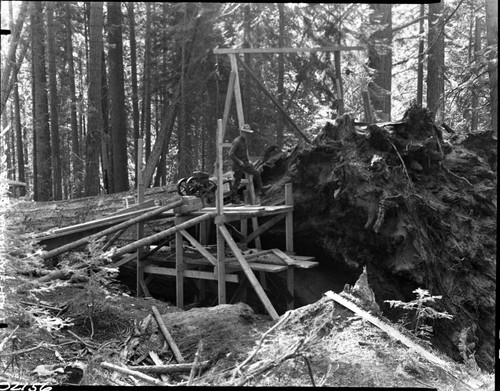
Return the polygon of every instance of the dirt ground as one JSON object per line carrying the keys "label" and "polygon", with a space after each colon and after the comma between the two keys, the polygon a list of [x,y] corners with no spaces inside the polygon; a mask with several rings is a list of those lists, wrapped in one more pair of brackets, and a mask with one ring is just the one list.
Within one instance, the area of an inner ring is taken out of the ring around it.
{"label": "dirt ground", "polygon": [[246,304],[223,305],[207,308],[193,308],[183,311],[167,303],[151,298],[136,298],[127,293],[126,288],[114,282],[98,287],[92,281],[80,282],[78,278],[38,283],[39,278],[12,273],[5,281],[4,289],[7,293],[4,320],[9,326],[0,331],[0,384],[8,383],[62,385],[68,384],[89,385],[151,385],[139,378],[104,369],[100,364],[105,362],[121,366],[154,365],[148,352],[155,352],[164,364],[175,364],[176,360],[152,314],[152,306],[156,307],[186,362],[194,363],[200,340],[203,344],[197,359],[207,364],[197,369],[189,381],[190,371],[150,376],[171,385],[217,386],[221,385],[270,386],[391,387],[421,387],[442,390],[493,390],[493,377],[470,365],[456,364],[450,360],[447,368],[436,366],[351,311],[325,297],[312,304],[287,312],[275,323],[265,315],[257,314]]}

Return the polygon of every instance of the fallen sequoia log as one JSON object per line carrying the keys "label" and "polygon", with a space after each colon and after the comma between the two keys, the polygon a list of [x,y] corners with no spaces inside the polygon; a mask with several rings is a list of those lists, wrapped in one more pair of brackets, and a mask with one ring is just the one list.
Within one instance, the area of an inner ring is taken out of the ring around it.
{"label": "fallen sequoia log", "polygon": [[[294,236],[296,251],[300,254],[314,255],[321,263],[340,268],[348,267],[361,272],[363,266],[367,267],[370,283],[380,308],[395,321],[403,316],[401,310],[390,309],[385,300],[411,301],[415,299],[413,291],[417,288],[427,289],[433,295],[442,295],[442,299],[433,306],[437,311],[445,311],[454,316],[452,320],[434,320],[432,344],[458,360],[474,355],[480,367],[492,370],[494,361],[496,229],[496,175],[485,158],[461,145],[453,145],[443,140],[442,129],[433,122],[427,110],[412,106],[400,122],[375,125],[359,126],[347,115],[325,126],[317,136],[312,146],[300,146],[289,152],[277,152],[263,164],[263,181],[271,186],[268,202],[281,197],[283,184],[293,182],[294,198]],[[491,149],[496,148],[496,140],[490,138]]]}

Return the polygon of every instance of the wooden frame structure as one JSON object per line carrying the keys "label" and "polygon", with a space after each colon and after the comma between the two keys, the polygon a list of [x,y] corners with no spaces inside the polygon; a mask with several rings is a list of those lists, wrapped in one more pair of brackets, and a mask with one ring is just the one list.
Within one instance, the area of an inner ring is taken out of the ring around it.
{"label": "wooden frame structure", "polygon": [[277,108],[282,112],[293,128],[307,143],[311,142],[290,117],[272,94],[265,87],[258,79],[248,65],[241,61],[237,55],[242,54],[265,54],[288,53],[311,52],[334,52],[334,58],[337,94],[339,102],[339,107],[338,116],[344,115],[343,89],[341,67],[341,51],[366,50],[364,46],[355,46],[333,45],[332,46],[305,48],[245,48],[241,49],[229,48],[217,48],[213,50],[214,54],[225,54],[229,56],[231,67],[231,71],[225,105],[223,121],[223,137],[226,128],[233,91],[235,96],[239,128],[245,123],[244,119],[241,92],[239,80],[238,63],[243,66],[259,87],[272,101]]}
{"label": "wooden frame structure", "polygon": [[[273,319],[278,319],[278,314],[264,290],[266,283],[265,273],[286,273],[286,294],[287,308],[292,310],[294,298],[294,268],[311,268],[319,265],[310,257],[294,255],[293,232],[293,200],[291,183],[285,185],[285,205],[271,206],[254,205],[255,198],[251,177],[247,179],[251,204],[242,206],[223,206],[223,148],[229,146],[224,140],[233,93],[235,97],[239,127],[245,123],[239,82],[237,54],[252,53],[276,53],[334,51],[336,55],[336,72],[340,75],[340,50],[365,50],[360,46],[351,47],[334,46],[319,48],[238,49],[214,49],[214,54],[229,54],[232,70],[230,76],[223,117],[217,124],[217,158],[215,172],[217,183],[215,207],[203,207],[201,200],[194,197],[182,197],[162,206],[150,207],[149,202],[145,202],[142,170],[138,170],[137,203],[133,208],[134,212],[62,229],[64,233],[85,231],[99,227],[111,227],[47,253],[48,257],[89,242],[93,239],[112,234],[103,248],[108,248],[129,226],[137,225],[137,241],[113,251],[112,257],[115,261],[111,266],[119,266],[136,259],[136,284],[138,296],[151,296],[147,285],[155,275],[175,276],[176,282],[176,303],[181,309],[184,305],[185,278],[197,279],[203,295],[203,281],[210,280],[217,281],[217,303],[222,304],[227,303],[226,283],[240,283],[237,293],[242,293],[249,282],[266,310]],[[260,235],[282,220],[285,220],[286,251],[276,249],[261,250]],[[144,222],[159,217],[173,217],[174,225],[158,233],[144,237]],[[207,229],[213,224],[216,228],[216,253],[207,250]],[[166,246],[171,240],[173,235],[175,239],[172,247],[176,250],[167,256],[159,256],[159,249]],[[229,228],[233,222],[240,222],[241,232],[238,239],[233,238]],[[286,118],[305,140],[310,142],[290,117]],[[142,167],[142,140],[139,140],[138,164]],[[254,252],[248,254],[245,250],[250,242],[256,243]],[[198,238],[187,230],[197,226]],[[284,112],[270,92],[267,96]],[[190,244],[189,255],[185,249],[184,241]],[[268,220],[259,226],[259,217]],[[252,222],[252,232],[248,230],[248,220]],[[252,75],[252,71],[240,61],[243,67]],[[261,83],[259,88],[266,90]]]}

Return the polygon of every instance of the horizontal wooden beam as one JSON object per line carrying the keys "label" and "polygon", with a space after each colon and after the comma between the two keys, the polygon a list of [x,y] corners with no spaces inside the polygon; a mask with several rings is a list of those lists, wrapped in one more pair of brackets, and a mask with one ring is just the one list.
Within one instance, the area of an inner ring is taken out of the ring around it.
{"label": "horizontal wooden beam", "polygon": [[[217,276],[215,272],[192,270],[184,270],[183,273],[184,277],[188,278],[192,278],[210,280],[217,280]],[[171,268],[159,266],[147,265],[149,266],[145,266],[144,271],[146,273],[171,276],[176,276],[176,268]],[[226,282],[238,283],[239,281],[238,275],[232,274],[226,274]]]}
{"label": "horizontal wooden beam", "polygon": [[309,52],[315,52],[322,51],[326,52],[335,51],[355,51],[366,50],[365,46],[348,46],[336,45],[334,46],[317,47],[307,48],[241,48],[215,48],[213,51],[214,54],[236,54],[259,53],[286,53]]}

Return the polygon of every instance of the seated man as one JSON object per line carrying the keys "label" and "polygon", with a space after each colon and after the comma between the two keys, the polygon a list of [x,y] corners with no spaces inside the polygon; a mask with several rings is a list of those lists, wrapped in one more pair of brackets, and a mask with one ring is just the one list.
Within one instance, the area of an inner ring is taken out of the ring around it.
{"label": "seated man", "polygon": [[237,193],[243,174],[245,173],[253,175],[257,201],[258,205],[260,202],[260,196],[264,195],[264,189],[259,171],[251,164],[249,160],[246,135],[253,133],[248,124],[244,124],[240,129],[240,136],[233,140],[231,148],[229,152],[229,156],[233,163],[234,181],[232,191],[232,203],[241,203]]}

